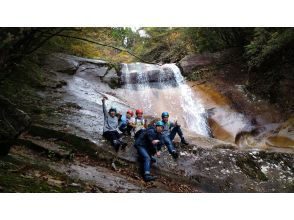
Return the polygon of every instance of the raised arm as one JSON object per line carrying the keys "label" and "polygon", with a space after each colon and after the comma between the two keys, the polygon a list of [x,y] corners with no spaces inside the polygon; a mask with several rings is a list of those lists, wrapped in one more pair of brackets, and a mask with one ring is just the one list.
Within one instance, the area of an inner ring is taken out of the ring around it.
{"label": "raised arm", "polygon": [[102,101],[103,112],[105,119],[107,116],[107,111],[105,101],[105,100],[108,98],[104,97],[103,96]]}

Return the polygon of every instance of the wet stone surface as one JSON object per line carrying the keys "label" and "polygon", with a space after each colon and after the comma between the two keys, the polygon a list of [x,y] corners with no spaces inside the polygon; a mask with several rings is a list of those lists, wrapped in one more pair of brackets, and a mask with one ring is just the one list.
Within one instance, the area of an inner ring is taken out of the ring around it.
{"label": "wet stone surface", "polygon": [[[108,84],[102,82],[96,72],[80,71],[71,76],[66,73],[56,72],[52,75],[48,72],[51,78],[57,82],[64,81],[63,86],[57,88],[47,87],[43,90],[38,91],[37,95],[42,98],[38,104],[45,110],[32,114],[33,122],[29,135],[42,138],[45,143],[49,139],[57,145],[63,142],[65,147],[76,154],[72,161],[67,159],[49,158],[45,155],[45,160],[43,154],[39,155],[26,148],[17,147],[11,152],[10,157],[28,163],[25,158],[36,163],[43,161],[46,166],[63,176],[70,179],[69,184],[81,184],[79,191],[114,192],[205,192],[294,192],[294,159],[293,154],[252,150],[245,151],[237,150],[236,145],[201,136],[191,138],[189,146],[181,146],[177,144],[177,148],[180,152],[180,157],[175,161],[164,148],[161,156],[152,167],[152,173],[159,175],[159,180],[152,184],[145,184],[140,177],[136,150],[133,146],[133,141],[131,137],[124,137],[129,144],[125,151],[121,151],[116,155],[109,143],[102,138],[103,117],[101,99],[105,94],[109,99],[106,105],[114,105],[123,112],[130,108],[127,102],[117,94],[115,89],[111,89]],[[117,157],[116,164],[120,171],[113,171],[110,164]],[[86,60],[76,62],[85,64]]]}

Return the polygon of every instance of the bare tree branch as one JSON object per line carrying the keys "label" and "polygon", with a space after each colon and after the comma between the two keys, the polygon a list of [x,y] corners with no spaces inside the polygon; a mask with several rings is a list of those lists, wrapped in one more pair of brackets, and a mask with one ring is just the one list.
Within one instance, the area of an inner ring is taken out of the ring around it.
{"label": "bare tree branch", "polygon": [[54,36],[64,37],[69,38],[75,39],[87,42],[95,44],[102,46],[107,47],[121,51],[125,52],[136,58],[142,62],[151,64],[155,64],[159,65],[158,64],[153,62],[149,62],[145,60],[133,53],[125,49],[117,47],[112,45],[106,44],[89,39],[85,38],[84,38],[73,36],[61,34],[55,34]]}
{"label": "bare tree branch", "polygon": [[[45,43],[50,39],[55,36],[59,34],[63,31],[65,30],[62,28],[60,28],[62,29],[58,31],[49,35],[42,41],[38,44],[32,49],[26,53],[27,55],[32,53],[38,49]],[[47,34],[49,33],[44,33]],[[42,31],[41,33],[43,33]]]}

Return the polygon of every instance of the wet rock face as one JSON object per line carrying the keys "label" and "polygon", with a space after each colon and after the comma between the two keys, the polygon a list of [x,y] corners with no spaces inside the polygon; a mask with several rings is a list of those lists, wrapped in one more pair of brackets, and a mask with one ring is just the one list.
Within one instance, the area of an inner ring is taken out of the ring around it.
{"label": "wet rock face", "polygon": [[180,60],[179,64],[182,69],[183,75],[186,76],[199,68],[204,67],[210,65],[216,65],[228,62],[228,60],[232,60],[240,55],[240,51],[237,49],[227,49],[227,50],[220,52],[213,53],[193,54],[185,56],[182,60]]}
{"label": "wet rock face", "polygon": [[80,65],[76,73],[78,74],[82,72],[85,74],[93,74],[97,76],[102,77],[107,73],[107,69],[109,68],[105,67],[100,67],[95,64],[90,63],[87,63]]}
{"label": "wet rock face", "polygon": [[[132,71],[127,71],[124,69],[122,70],[121,81],[122,84],[138,84],[152,82],[158,82],[169,81],[174,79],[174,75],[173,71],[169,68],[162,68],[161,70],[161,66],[152,65],[153,69],[144,68],[144,65],[142,65],[142,72]],[[131,65],[133,64],[128,64]]]}
{"label": "wet rock face", "polygon": [[112,88],[116,88],[120,86],[120,80],[119,71],[114,68],[115,64],[112,64],[101,60],[89,59],[74,56],[60,53],[54,53],[45,57],[42,64],[44,68],[52,72],[66,73],[71,75],[75,74],[82,75],[91,75],[99,78],[108,84]]}
{"label": "wet rock face", "polygon": [[[153,166],[151,172],[171,179],[176,182],[184,182],[202,189],[206,192],[293,192],[294,178],[294,159],[293,154],[289,154],[236,150],[234,145],[203,137],[197,137],[190,146],[185,147],[178,145],[177,148],[180,152],[180,157],[175,162],[164,147],[161,156]],[[50,114],[42,116],[36,123],[43,126],[31,126],[30,134],[41,139],[28,140],[45,148],[48,143],[40,144],[46,138],[57,142],[53,150],[51,144],[49,149],[64,158],[71,154],[59,148],[66,143],[70,145],[70,149],[90,156],[98,161],[106,161],[109,165],[116,154],[109,143],[101,137],[103,122],[103,116],[101,102],[102,96],[107,95],[109,99],[109,105],[115,103],[118,108],[124,111],[129,108],[124,101],[115,95],[116,90],[112,90],[105,83],[101,82],[97,72],[96,64],[86,63],[80,65],[79,71],[74,75],[70,75],[56,72],[56,81],[65,81],[64,86],[58,88],[46,87],[46,91],[42,91],[43,103],[39,104],[52,110]],[[118,175],[103,169],[95,169],[85,166],[80,167],[75,164],[75,166],[69,166],[61,172],[73,171],[72,177],[83,177],[84,181],[92,181],[111,192],[125,192],[144,191],[139,184],[133,184],[126,181],[129,177]],[[119,151],[117,160],[127,164],[123,166],[138,166],[136,150],[133,146],[133,138],[129,137],[124,139],[129,143],[126,151]],[[109,187],[106,185],[110,181],[113,185]]]}
{"label": "wet rock face", "polygon": [[211,54],[191,54],[193,55],[188,55],[185,57],[180,61],[180,65],[182,68],[184,73],[188,73],[193,71],[196,68],[202,66],[214,64],[216,62],[216,58]]}
{"label": "wet rock face", "polygon": [[1,155],[5,155],[9,152],[9,148],[12,142],[19,136],[21,132],[25,131],[29,126],[31,122],[29,116],[24,112],[16,108],[17,107],[13,104],[7,99],[1,96],[0,97],[0,150]]}
{"label": "wet rock face", "polygon": [[119,87],[120,85],[120,78],[117,73],[115,69],[113,68],[109,70],[106,75],[102,78],[103,82],[106,82],[110,87],[110,88],[114,89]]}
{"label": "wet rock face", "polygon": [[[157,163],[153,164],[151,172],[161,176],[165,176],[173,179],[174,181],[185,182],[206,192],[294,192],[294,159],[293,154],[259,151],[244,151],[229,149],[222,149],[223,145],[220,141],[219,145],[215,139],[215,147],[212,149],[204,148],[200,146],[191,145],[183,147],[177,144],[177,148],[180,152],[180,157],[174,161],[165,148],[162,149],[161,157],[157,159]],[[38,126],[32,126],[33,130],[29,133],[47,138],[52,137],[68,142],[79,149],[94,157],[111,162],[114,155],[114,151],[106,140],[102,140],[97,143],[66,133],[43,128]],[[136,150],[133,146],[133,141],[131,137],[123,137],[129,144],[125,151],[119,151],[116,165],[137,164],[137,154]],[[111,181],[112,176],[107,174],[105,181]],[[97,182],[103,185],[103,178]],[[195,139],[194,143],[199,143]],[[94,175],[94,171],[89,173]],[[86,173],[84,178],[88,178]],[[130,191],[133,190],[131,186]],[[117,189],[110,189],[115,191]]]}
{"label": "wet rock face", "polygon": [[280,125],[273,133],[273,134],[267,137],[266,144],[269,146],[275,147],[276,146],[280,146],[285,148],[294,149],[294,117],[292,117],[285,122]]}
{"label": "wet rock face", "polygon": [[165,172],[171,174],[184,177],[205,191],[210,192],[294,192],[294,169],[293,165],[294,161],[293,154],[280,153],[276,152],[254,151],[245,151],[226,149],[206,149],[199,147],[194,147],[190,146],[181,150],[181,155],[178,161],[173,161],[167,154],[163,154],[163,160],[158,161],[159,173]]}
{"label": "wet rock face", "polygon": [[95,167],[83,166],[73,165],[63,171],[67,172],[65,171],[70,171],[70,176],[86,181],[88,181],[92,182],[101,189],[105,192],[117,192],[121,193],[134,192],[139,193],[137,192],[141,192],[144,190],[142,188],[130,182],[123,176],[111,171],[101,167]]}
{"label": "wet rock face", "polygon": [[47,68],[53,71],[61,72],[70,74],[74,74],[78,68],[79,64],[79,62],[68,57],[59,55],[60,54],[52,54],[45,59],[45,63],[44,63],[46,67]]}

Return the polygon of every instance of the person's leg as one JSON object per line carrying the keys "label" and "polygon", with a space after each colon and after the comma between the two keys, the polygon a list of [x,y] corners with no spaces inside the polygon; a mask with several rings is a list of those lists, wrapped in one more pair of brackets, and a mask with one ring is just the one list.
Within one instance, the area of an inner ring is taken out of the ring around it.
{"label": "person's leg", "polygon": [[166,145],[169,152],[175,160],[176,159],[178,158],[178,154],[174,147],[174,146],[170,137],[170,135],[164,135],[163,138],[164,144]]}
{"label": "person's leg", "polygon": [[119,135],[117,131],[107,131],[103,133],[103,135],[107,140],[111,142],[111,144],[115,149],[117,152],[121,144],[119,140]]}
{"label": "person's leg", "polygon": [[145,147],[141,146],[137,146],[137,150],[139,155],[141,158],[143,162],[143,169],[144,173],[143,173],[144,175],[149,174],[150,176],[150,165],[151,159],[150,154],[149,156],[147,149],[146,151]]}
{"label": "person's leg", "polygon": [[170,154],[175,151],[175,149],[171,140],[170,136],[168,134],[164,134],[162,138],[164,143],[166,146]]}
{"label": "person's leg", "polygon": [[127,129],[127,124],[125,123],[121,123],[120,127],[119,125],[119,130],[124,133]]}
{"label": "person's leg", "polygon": [[109,131],[105,131],[107,132],[103,132],[103,136],[104,138],[112,143],[113,141],[111,137],[112,137],[111,132]]}
{"label": "person's leg", "polygon": [[174,139],[176,134],[178,134],[181,139],[183,138],[183,133],[181,129],[181,127],[177,126],[173,128],[172,129],[170,134],[172,141]]}
{"label": "person's leg", "polygon": [[[112,133],[114,141],[114,142],[118,142],[118,149],[121,145],[122,149],[125,149],[127,145],[127,143],[123,141],[118,132],[119,131],[113,131]],[[119,150],[117,149],[116,149],[117,151]]]}
{"label": "person's leg", "polygon": [[172,128],[169,136],[170,136],[171,141],[173,141],[176,135],[178,130],[177,127],[173,127],[175,128]]}
{"label": "person's leg", "polygon": [[126,130],[127,134],[131,134],[131,132],[133,128],[132,126],[128,125],[127,126]]}
{"label": "person's leg", "polygon": [[135,133],[134,139],[135,138],[136,139],[143,133],[145,129],[141,129],[139,130]]}
{"label": "person's leg", "polygon": [[119,140],[120,138],[120,133],[119,135],[118,131],[114,130],[116,131],[112,131],[112,138],[115,140]]}
{"label": "person's leg", "polygon": [[143,180],[147,182],[152,181],[156,179],[156,177],[150,175],[151,158],[150,154],[148,152],[145,147],[141,146],[137,146],[137,150],[139,155],[143,162]]}
{"label": "person's leg", "polygon": [[177,126],[173,128],[170,133],[170,139],[172,140],[174,139],[176,134],[178,134],[181,140],[182,145],[183,144],[187,144],[186,145],[188,144],[185,139],[183,135],[183,133],[181,129],[181,127]]}

